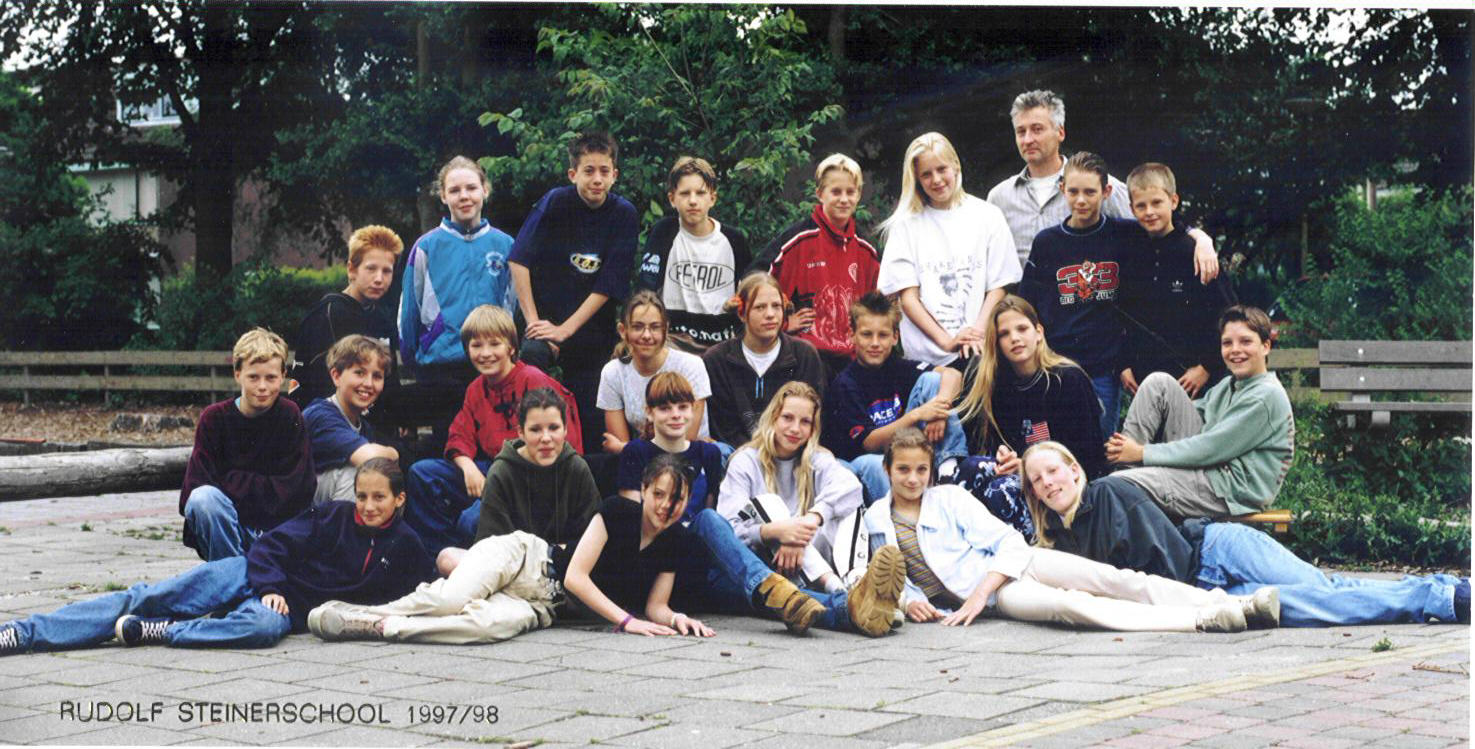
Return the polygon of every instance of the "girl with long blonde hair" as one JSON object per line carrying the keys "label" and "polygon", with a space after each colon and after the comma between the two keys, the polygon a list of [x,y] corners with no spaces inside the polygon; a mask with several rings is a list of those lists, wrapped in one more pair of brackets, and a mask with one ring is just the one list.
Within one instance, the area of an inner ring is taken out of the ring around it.
{"label": "girl with long blonde hair", "polygon": [[981,350],[985,321],[992,307],[1004,296],[1004,287],[1021,279],[1022,272],[1006,218],[1000,209],[963,191],[961,163],[951,143],[939,133],[929,131],[913,140],[906,151],[901,179],[901,194],[893,214],[882,224],[885,244],[877,285],[883,293],[900,298],[904,316],[900,335],[907,358],[964,369],[958,358],[967,359]]}
{"label": "girl with long blonde hair", "polygon": [[1090,477],[1105,473],[1104,445],[1099,430],[1100,407],[1088,376],[1072,361],[1051,351],[1035,309],[1021,297],[1008,295],[991,311],[984,333],[984,343],[959,410],[969,438],[969,456],[953,464],[944,461],[938,472],[939,482],[964,486],[995,515],[1019,531],[1028,540],[1033,540],[1037,529],[1022,498],[1018,455],[1031,444],[1049,439],[1064,441],[1088,457],[1087,468]]}
{"label": "girl with long blonde hair", "polygon": [[1299,558],[1267,534],[1240,523],[1193,520],[1175,527],[1146,490],[1117,475],[1087,482],[1071,450],[1056,442],[1043,442],[1032,447],[1023,455],[1026,500],[1039,530],[1034,544],[1110,565],[1172,579],[1204,589],[1221,588],[1230,594],[1259,599],[1277,598],[1279,622],[1286,626],[1321,626],[1405,622],[1469,623],[1470,616],[1470,587],[1468,579],[1442,573],[1387,581],[1328,575]]}
{"label": "girl with long blonde hair", "polygon": [[[839,522],[861,508],[862,490],[859,481],[828,450],[819,445],[821,399],[815,388],[804,382],[789,381],[777,390],[759,420],[752,439],[733,454],[719,492],[717,511],[731,523],[737,536],[762,558],[771,562],[776,571],[799,581],[813,596],[824,601],[847,594],[831,557]],[[889,630],[902,575],[883,585],[879,601],[868,592],[859,615],[852,599],[851,619],[856,628],[874,636]],[[887,555],[872,557],[873,567],[881,556],[891,561],[881,563],[881,570],[887,582],[892,580],[890,566],[897,560]]]}

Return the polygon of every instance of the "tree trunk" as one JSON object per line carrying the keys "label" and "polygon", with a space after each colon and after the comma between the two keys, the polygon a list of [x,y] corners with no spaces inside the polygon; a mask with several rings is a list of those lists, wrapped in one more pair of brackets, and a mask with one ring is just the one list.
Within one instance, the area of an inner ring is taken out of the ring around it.
{"label": "tree trunk", "polygon": [[838,66],[844,63],[846,59],[846,48],[847,8],[844,4],[831,7],[827,32],[829,51],[832,62]]}
{"label": "tree trunk", "polygon": [[198,129],[187,145],[190,156],[195,226],[195,263],[197,284],[217,282],[232,268],[233,189],[235,176],[234,133],[235,120],[231,98],[232,82],[236,73],[229,4],[216,0],[209,0],[204,7],[205,31],[197,68],[199,72],[198,93]]}
{"label": "tree trunk", "polygon": [[60,496],[82,496],[109,493],[177,488],[181,485],[192,447],[130,448],[20,456],[0,456],[0,501]]}
{"label": "tree trunk", "polygon": [[[430,84],[430,45],[426,21],[422,19],[416,25],[416,89],[423,92]],[[417,182],[417,188],[415,192],[415,203],[417,223],[417,233],[427,232],[439,222],[439,213],[437,203],[424,187],[428,182],[423,180]],[[403,276],[397,272],[396,277]]]}

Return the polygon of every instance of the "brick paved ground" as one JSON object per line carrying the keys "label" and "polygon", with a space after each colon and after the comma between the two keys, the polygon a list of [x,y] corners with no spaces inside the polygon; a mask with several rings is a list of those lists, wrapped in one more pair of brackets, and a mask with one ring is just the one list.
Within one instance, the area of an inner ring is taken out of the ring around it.
{"label": "brick paved ground", "polygon": [[[801,746],[806,748],[926,745],[1300,747],[1469,745],[1469,628],[1456,626],[1408,625],[1197,635],[1078,632],[990,619],[965,630],[912,625],[879,642],[825,631],[794,639],[776,623],[756,619],[712,618],[720,636],[704,641],[617,636],[593,627],[557,627],[494,646],[460,647],[320,642],[310,636],[292,636],[274,649],[252,651],[105,648],[0,659],[0,743],[418,746],[541,742],[541,746],[604,744],[635,747]],[[151,493],[0,503],[0,621],[47,609],[142,579],[161,579],[198,563],[177,541],[176,493]],[[201,702],[258,704],[260,710],[310,705],[363,707],[362,722],[241,722],[201,713]],[[420,719],[436,705],[496,706],[496,723],[486,723],[484,709],[451,726]],[[99,702],[130,712],[135,704],[149,720],[81,721]],[[1373,652],[1385,637],[1393,649]]]}

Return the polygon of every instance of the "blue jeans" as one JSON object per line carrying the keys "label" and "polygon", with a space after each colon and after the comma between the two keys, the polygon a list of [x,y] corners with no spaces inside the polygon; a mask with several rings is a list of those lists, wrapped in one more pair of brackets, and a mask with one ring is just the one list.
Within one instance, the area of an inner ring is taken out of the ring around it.
{"label": "blue jeans", "polygon": [[[468,497],[461,468],[449,460],[437,458],[418,461],[411,466],[406,481],[408,500],[405,507],[405,521],[416,531],[427,551],[434,557],[446,546],[469,547],[475,530],[476,516],[471,519],[470,533],[465,531],[463,513],[474,504],[479,515],[479,498]],[[484,475],[492,464],[490,460],[476,460],[477,467]]]}
{"label": "blue jeans", "polygon": [[[290,619],[267,608],[251,591],[247,578],[247,560],[242,555],[201,564],[184,573],[157,583],[138,583],[126,590],[65,606],[51,613],[38,614],[13,622],[23,649],[40,652],[95,646],[113,638],[115,621],[126,613],[148,618],[183,618],[167,628],[167,644],[176,647],[271,647],[291,631]],[[199,618],[220,610],[229,612],[224,618]]]}
{"label": "blue jeans", "polygon": [[254,541],[262,534],[264,530],[249,527],[242,524],[232,499],[215,486],[203,485],[193,490],[187,500],[184,508],[186,545],[194,548],[202,559],[208,562],[244,555]]}
{"label": "blue jeans", "polygon": [[991,514],[1021,533],[1027,543],[1033,543],[1034,535],[1033,522],[1023,497],[1021,481],[1018,473],[999,477],[995,472],[995,459],[990,456],[968,456],[957,462],[955,469],[949,473],[939,472],[936,479],[937,484],[954,484],[967,489]]}
{"label": "blue jeans", "polygon": [[[737,537],[728,521],[709,507],[699,512],[688,528],[706,544],[710,558],[707,567],[706,603],[721,613],[750,613],[753,609],[753,596],[758,587],[774,571]],[[816,626],[837,631],[854,631],[848,612],[846,592],[828,593],[804,589],[804,593],[815,599],[825,607],[825,614],[815,622]]]}
{"label": "blue jeans", "polygon": [[1092,387],[1102,407],[1100,422],[1101,433],[1103,440],[1109,437],[1117,431],[1120,404],[1121,384],[1119,378],[1114,373],[1091,377]]}
{"label": "blue jeans", "polygon": [[1196,584],[1203,588],[1220,587],[1232,595],[1247,595],[1268,584],[1279,587],[1282,626],[1329,626],[1380,623],[1441,621],[1454,624],[1453,586],[1460,580],[1451,575],[1408,576],[1396,581],[1326,575],[1312,565],[1300,559],[1267,534],[1246,526],[1233,523],[1214,523],[1206,526]]}
{"label": "blue jeans", "polygon": [[[866,491],[867,505],[889,494],[889,480],[882,462],[882,455],[875,453],[867,453],[845,462],[857,477]],[[955,414],[949,414],[943,436],[936,446],[936,464],[951,458],[961,458],[967,456],[967,442],[959,417]],[[920,376],[908,396],[906,411],[910,411],[937,397],[940,386],[940,375],[935,372],[927,372]]]}

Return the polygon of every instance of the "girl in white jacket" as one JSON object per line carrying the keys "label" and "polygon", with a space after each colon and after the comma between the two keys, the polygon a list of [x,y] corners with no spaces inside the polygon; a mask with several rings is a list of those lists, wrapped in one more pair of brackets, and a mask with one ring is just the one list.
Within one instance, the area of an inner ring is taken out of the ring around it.
{"label": "girl in white jacket", "polygon": [[905,562],[907,581],[900,600],[909,619],[916,622],[940,621],[946,625],[968,625],[992,602],[1000,614],[1008,618],[1123,631],[1235,632],[1245,630],[1247,615],[1261,621],[1272,617],[1269,608],[1278,607],[1272,593],[1237,599],[1219,590],[1207,591],[1161,577],[1119,569],[1059,552],[1027,546],[1019,532],[995,518],[965,490],[955,486],[931,486],[933,452],[924,435],[912,428],[898,433],[884,455],[892,493],[869,508],[864,517],[872,545],[898,544]]}

